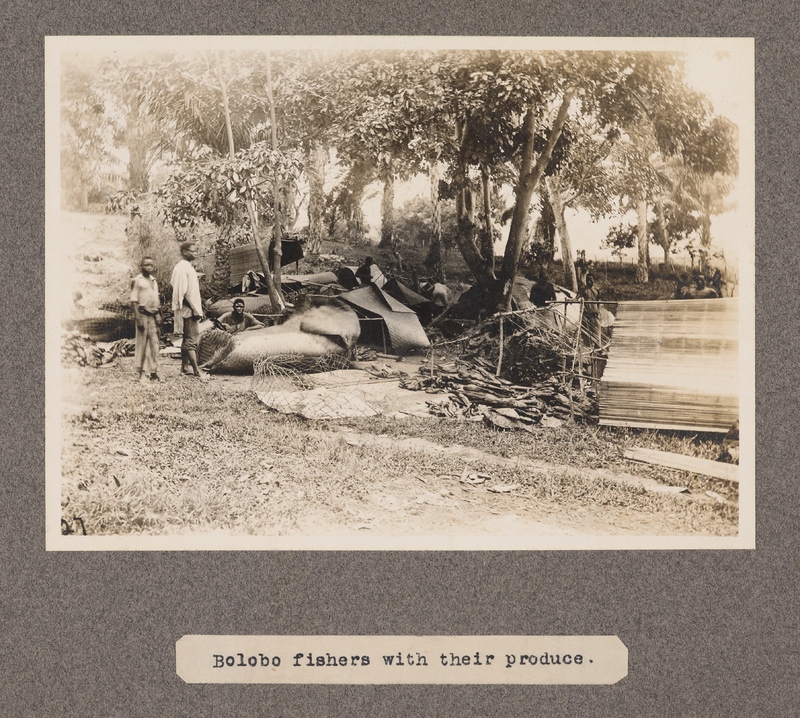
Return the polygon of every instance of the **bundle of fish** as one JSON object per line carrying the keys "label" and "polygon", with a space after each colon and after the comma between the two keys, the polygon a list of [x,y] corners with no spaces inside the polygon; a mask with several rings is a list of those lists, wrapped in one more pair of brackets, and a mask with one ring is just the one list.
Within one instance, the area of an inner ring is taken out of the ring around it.
{"label": "bundle of fish", "polygon": [[133,355],[135,347],[134,342],[128,339],[121,339],[114,342],[100,343],[95,342],[90,336],[76,332],[67,332],[62,337],[62,363],[67,364],[96,367],[110,364],[119,357]]}
{"label": "bundle of fish", "polygon": [[517,385],[508,380],[495,376],[478,363],[457,363],[431,367],[421,367],[418,374],[401,380],[401,386],[410,390],[445,391],[451,395],[446,406],[431,407],[440,415],[467,418],[480,414],[487,418],[489,422],[504,428],[525,428],[516,424],[538,424],[544,416],[566,419],[588,420],[592,418],[593,408],[589,398],[576,392],[571,398],[567,389],[554,377],[528,386]]}
{"label": "bundle of fish", "polygon": [[69,332],[62,335],[62,344],[61,353],[62,363],[66,365],[88,366],[97,367],[102,360],[103,352],[89,336],[75,332]]}

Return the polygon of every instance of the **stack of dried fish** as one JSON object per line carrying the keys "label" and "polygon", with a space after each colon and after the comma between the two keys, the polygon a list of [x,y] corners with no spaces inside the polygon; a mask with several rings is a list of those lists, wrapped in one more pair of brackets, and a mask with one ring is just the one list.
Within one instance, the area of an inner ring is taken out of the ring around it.
{"label": "stack of dried fish", "polygon": [[61,353],[62,363],[67,364],[72,364],[80,366],[88,366],[97,367],[102,356],[102,350],[98,348],[93,340],[87,335],[81,334],[77,332],[67,332],[62,337],[62,346]]}
{"label": "stack of dried fish", "polygon": [[592,405],[587,397],[576,392],[573,397],[569,397],[569,390],[554,377],[526,386],[517,385],[508,380],[495,376],[482,365],[486,362],[478,360],[470,363],[458,361],[454,363],[431,367],[427,366],[421,367],[417,375],[401,380],[401,386],[408,389],[432,391],[446,391],[452,396],[448,401],[433,408],[435,413],[446,416],[470,417],[480,414],[496,425],[506,428],[526,428],[516,425],[539,423],[544,415],[564,419],[573,417],[578,420],[588,420],[592,413]]}
{"label": "stack of dried fish", "polygon": [[117,357],[133,355],[134,350],[134,344],[133,340],[123,339],[108,343],[96,343],[90,336],[73,331],[64,333],[62,337],[62,348],[61,355],[63,364],[97,367],[112,363]]}

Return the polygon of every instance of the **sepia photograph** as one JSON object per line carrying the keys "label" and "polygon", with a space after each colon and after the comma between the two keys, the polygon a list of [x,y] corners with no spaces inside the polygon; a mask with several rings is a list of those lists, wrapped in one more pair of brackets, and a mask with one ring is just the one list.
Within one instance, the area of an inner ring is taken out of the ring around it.
{"label": "sepia photograph", "polygon": [[47,550],[445,550],[741,549],[755,546],[754,57],[751,39],[692,38],[284,37],[48,37],[46,41],[46,428]]}

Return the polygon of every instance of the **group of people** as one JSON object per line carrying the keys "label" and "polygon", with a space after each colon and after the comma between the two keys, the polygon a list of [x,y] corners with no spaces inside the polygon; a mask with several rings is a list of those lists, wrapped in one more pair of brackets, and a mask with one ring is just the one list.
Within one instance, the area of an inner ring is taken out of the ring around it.
{"label": "group of people", "polygon": [[[591,262],[584,261],[581,268],[586,271],[578,273],[579,297],[583,299],[582,324],[581,329],[585,340],[594,350],[602,346],[602,327],[600,319],[600,294],[591,271]],[[537,276],[532,285],[529,297],[532,304],[539,309],[546,308],[549,303],[557,301],[555,288],[547,276],[545,269],[541,267]],[[596,361],[592,361],[592,372],[597,375]]]}
{"label": "group of people", "polygon": [[723,282],[720,269],[716,269],[713,275],[707,281],[705,276],[701,273],[696,273],[690,281],[689,275],[685,273],[679,277],[675,295],[675,299],[718,298],[722,296],[722,286]]}
{"label": "group of people", "polygon": [[[175,334],[182,334],[181,353],[181,374],[205,380],[209,377],[202,372],[197,360],[197,351],[200,334],[199,326],[205,315],[200,291],[199,276],[192,264],[197,255],[197,244],[192,241],[186,241],[179,246],[182,258],[173,268],[171,279]],[[130,302],[136,325],[134,368],[139,382],[162,381],[158,371],[159,343],[159,329],[163,320],[153,257],[144,256],[140,264],[140,273],[133,278],[131,285]],[[217,321],[222,328],[231,333],[261,328],[266,326],[245,310],[245,301],[239,297],[234,300],[232,310],[219,317]]]}

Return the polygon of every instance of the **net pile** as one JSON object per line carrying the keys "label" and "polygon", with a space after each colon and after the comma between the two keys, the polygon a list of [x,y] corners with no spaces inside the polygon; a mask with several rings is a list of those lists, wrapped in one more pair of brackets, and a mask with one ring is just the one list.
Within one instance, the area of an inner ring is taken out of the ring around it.
{"label": "net pile", "polygon": [[212,328],[205,331],[200,335],[198,343],[197,354],[198,361],[201,366],[214,360],[215,363],[219,363],[229,354],[234,350],[234,341],[232,336],[223,330]]}
{"label": "net pile", "polygon": [[252,387],[261,402],[276,411],[297,414],[310,419],[328,419],[370,417],[381,413],[371,406],[357,384],[335,384],[325,381],[326,373],[342,369],[349,365],[345,356],[334,354],[328,354],[316,357],[290,354],[260,357],[253,363],[254,373]]}
{"label": "net pile", "polygon": [[565,367],[571,367],[578,343],[575,328],[569,320],[550,312],[531,311],[502,317],[503,331],[501,340],[500,323],[501,319],[498,315],[491,317],[459,337],[436,344],[427,352],[428,357],[484,361],[496,368],[500,364],[502,377],[516,384],[530,385],[564,373]]}

